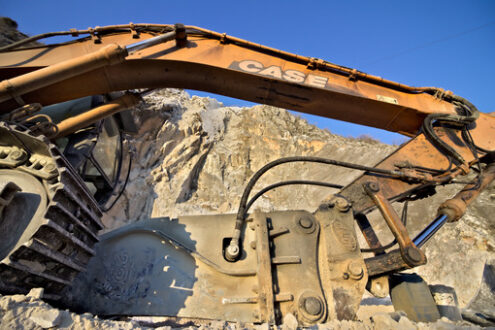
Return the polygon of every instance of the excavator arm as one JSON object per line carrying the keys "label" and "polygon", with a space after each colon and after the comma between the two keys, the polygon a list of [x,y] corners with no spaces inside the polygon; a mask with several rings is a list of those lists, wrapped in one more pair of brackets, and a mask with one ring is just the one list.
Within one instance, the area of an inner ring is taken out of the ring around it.
{"label": "excavator arm", "polygon": [[[292,54],[237,38],[193,26],[132,24],[56,33],[60,35],[89,36],[65,43],[22,49],[22,41],[0,49],[0,113],[7,116],[18,108],[35,103],[45,106],[87,96],[119,91],[170,87],[200,90],[400,133],[413,138],[374,167],[365,167],[352,164],[315,158],[293,157],[269,164],[257,174],[250,184],[252,188],[264,171],[286,162],[313,161],[354,168],[363,171],[363,175],[342,189],[337,198],[325,202],[315,216],[322,226],[337,214],[322,209],[335,207],[345,214],[352,206],[352,213],[375,256],[365,260],[366,276],[355,270],[356,281],[365,281],[367,277],[379,279],[381,275],[426,263],[426,257],[419,248],[447,221],[459,220],[467,206],[495,177],[493,154],[495,147],[495,117],[479,112],[470,102],[447,91],[432,87],[410,87],[318,59]],[[404,226],[391,206],[391,202],[427,196],[433,186],[449,183],[460,175],[465,175],[473,165],[480,171],[476,181],[471,182],[453,199],[443,204],[433,222],[414,239],[410,238]],[[137,102],[137,97],[127,95],[131,100],[121,100],[105,109],[97,108],[57,124],[66,135]],[[246,203],[250,193],[247,189],[235,220],[235,227],[223,254],[234,269],[242,254],[241,243],[248,210]],[[386,253],[366,218],[366,213],[377,207],[400,245],[398,249]],[[272,320],[275,297],[267,288],[272,300],[261,309],[267,314],[260,319]],[[336,304],[333,317],[346,318],[345,309]],[[305,317],[308,325],[325,317],[318,312],[318,318]],[[339,223],[336,231],[347,235],[348,227]],[[339,257],[327,251],[329,261],[334,259],[339,268]],[[262,227],[265,220],[258,217],[253,221]],[[262,243],[266,238],[266,229],[258,238]],[[262,268],[271,267],[263,260],[258,260]],[[359,254],[353,254],[349,260],[359,260]],[[335,232],[325,239],[331,240]],[[342,268],[353,266],[342,264]]]}
{"label": "excavator arm", "polygon": [[[142,49],[132,50],[133,44],[140,40],[148,40],[154,36],[153,29],[173,31],[174,27],[169,25],[151,26],[146,25],[138,35],[131,33],[130,27],[120,26],[100,28],[93,32],[99,37],[81,39],[70,43],[0,53],[1,78],[5,79],[73,59],[88,54],[92,54],[112,44],[130,48],[132,53],[124,57],[120,55],[119,63],[108,63],[92,70],[87,66],[87,72],[81,74],[73,73],[71,78],[63,77],[63,81],[45,86],[23,94],[24,103],[37,102],[46,105],[89,95],[99,94],[117,90],[170,87],[195,89],[290,109],[298,111],[374,127],[413,136],[417,133],[426,116],[433,113],[456,114],[455,106],[444,98],[452,93],[435,88],[415,88],[393,82],[321,60],[288,53],[222,34],[191,26],[184,27],[187,38],[180,47],[174,39]],[[4,112],[16,104],[6,96],[4,88],[0,100]],[[492,141],[479,141],[488,146]],[[16,93],[14,86],[10,93]]]}

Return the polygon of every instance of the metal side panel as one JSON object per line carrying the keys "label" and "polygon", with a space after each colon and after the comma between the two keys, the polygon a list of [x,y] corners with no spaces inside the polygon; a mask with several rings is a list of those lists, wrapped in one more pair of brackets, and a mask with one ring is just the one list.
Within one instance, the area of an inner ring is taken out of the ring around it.
{"label": "metal side panel", "polygon": [[326,317],[325,299],[321,288],[317,262],[317,246],[319,227],[314,217],[309,213],[299,211],[258,214],[248,221],[242,237],[243,248],[240,260],[234,263],[226,261],[223,257],[223,248],[228,244],[235,215],[182,217],[178,219],[158,218],[136,223],[103,235],[96,249],[96,256],[89,264],[88,271],[77,278],[68,296],[69,304],[74,308],[100,315],[140,315],[173,316],[203,319],[218,319],[243,322],[277,322],[288,312],[294,313],[304,325],[320,322]]}

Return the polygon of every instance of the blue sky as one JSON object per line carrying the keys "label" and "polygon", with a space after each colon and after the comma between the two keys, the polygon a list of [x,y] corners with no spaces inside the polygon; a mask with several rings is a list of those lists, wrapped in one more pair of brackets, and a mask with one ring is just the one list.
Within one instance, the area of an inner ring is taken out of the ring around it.
{"label": "blue sky", "polygon": [[[298,54],[320,58],[409,85],[442,87],[468,99],[484,112],[495,112],[495,102],[492,97],[495,73],[495,0],[447,1],[351,1],[266,1],[251,0],[247,1],[110,1],[0,0],[0,15],[10,17],[18,22],[20,30],[30,35],[46,32],[133,22],[138,23],[181,23],[199,26]],[[355,136],[367,134],[389,143],[398,143],[404,139],[399,135],[374,129],[301,114],[310,122],[343,136]],[[247,102],[221,97],[216,98],[228,105],[249,105]]]}

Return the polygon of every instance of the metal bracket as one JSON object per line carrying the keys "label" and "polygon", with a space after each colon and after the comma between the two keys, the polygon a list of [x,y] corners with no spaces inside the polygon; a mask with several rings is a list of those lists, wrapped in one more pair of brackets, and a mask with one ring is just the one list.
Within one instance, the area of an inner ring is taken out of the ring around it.
{"label": "metal bracket", "polygon": [[89,27],[88,30],[91,37],[91,38],[95,44],[101,44],[101,39],[100,35],[96,33],[96,31],[99,27],[97,26],[94,28]]}
{"label": "metal bracket", "polygon": [[222,44],[226,44],[228,40],[227,38],[228,38],[227,34],[225,33],[223,33],[220,38],[220,43]]}
{"label": "metal bracket", "polygon": [[135,26],[134,23],[130,22],[129,25],[131,32],[132,38],[134,39],[138,39],[140,38],[140,34],[139,31],[137,31]]}
{"label": "metal bracket", "polygon": [[311,57],[307,65],[307,68],[311,70],[314,70],[319,68],[323,66],[324,64],[324,60]]}
{"label": "metal bracket", "polygon": [[315,214],[322,229],[320,240],[319,262],[321,266],[322,280],[326,294],[328,307],[329,319],[352,320],[356,314],[368,279],[368,275],[364,261],[361,254],[354,226],[353,211],[344,204],[345,200],[335,196],[326,207],[322,206]]}
{"label": "metal bracket", "polygon": [[268,228],[265,217],[258,213],[255,213],[253,217],[254,224],[256,229],[257,251],[258,268],[257,272],[258,284],[258,300],[260,312],[260,321],[271,323],[271,324],[275,323],[274,296],[271,263]]}
{"label": "metal bracket", "polygon": [[[355,214],[355,219],[368,245],[371,249],[376,250],[375,255],[382,255],[385,253],[383,247],[378,238],[367,217],[363,214]],[[387,275],[376,277],[371,278],[371,274],[366,286],[366,289],[376,297],[381,298],[386,297],[389,293],[388,277]]]}
{"label": "metal bracket", "polygon": [[358,73],[357,69],[353,69],[349,75],[348,78],[351,81],[357,81],[357,73]]}
{"label": "metal bracket", "polygon": [[407,264],[412,267],[426,263],[426,256],[413,242],[409,236],[407,230],[401,221],[399,217],[389,202],[381,192],[378,183],[374,182],[367,182],[363,185],[366,192],[372,199],[378,208],[399,245],[402,257]]}
{"label": "metal bracket", "polygon": [[69,31],[71,32],[71,36],[74,37],[78,37],[79,35],[79,31],[75,28],[71,28]]}

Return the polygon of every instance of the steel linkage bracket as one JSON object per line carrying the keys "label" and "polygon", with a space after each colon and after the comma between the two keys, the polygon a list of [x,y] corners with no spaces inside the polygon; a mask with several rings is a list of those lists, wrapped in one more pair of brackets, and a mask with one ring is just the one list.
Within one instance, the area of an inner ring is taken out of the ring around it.
{"label": "steel linkage bracket", "polygon": [[409,266],[413,267],[421,265],[426,263],[426,257],[423,251],[420,250],[413,242],[409,236],[407,230],[397,214],[389,202],[384,196],[380,190],[378,183],[374,182],[366,182],[364,185],[364,190],[372,199],[378,208],[399,245],[400,253],[403,259]]}

